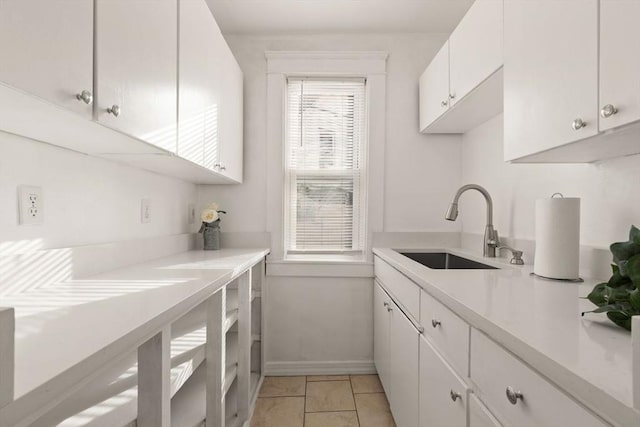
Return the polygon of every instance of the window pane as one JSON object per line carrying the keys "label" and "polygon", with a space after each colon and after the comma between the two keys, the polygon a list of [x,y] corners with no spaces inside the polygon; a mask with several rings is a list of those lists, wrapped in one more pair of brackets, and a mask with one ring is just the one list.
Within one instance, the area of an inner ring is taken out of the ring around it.
{"label": "window pane", "polygon": [[363,189],[362,185],[365,117],[365,79],[326,80],[310,79],[290,79],[288,83],[286,136],[286,185],[288,208],[285,234],[287,250],[317,251],[336,250],[362,250],[363,236],[362,227],[364,223],[362,204]]}

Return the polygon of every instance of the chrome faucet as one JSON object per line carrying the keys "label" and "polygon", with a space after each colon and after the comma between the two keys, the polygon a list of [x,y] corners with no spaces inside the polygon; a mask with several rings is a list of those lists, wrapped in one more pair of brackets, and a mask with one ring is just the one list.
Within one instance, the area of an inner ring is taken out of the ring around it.
{"label": "chrome faucet", "polygon": [[496,257],[496,249],[499,245],[499,240],[497,231],[493,227],[492,219],[493,213],[493,206],[491,197],[487,190],[481,186],[474,184],[467,184],[460,188],[455,195],[453,200],[448,209],[445,218],[450,221],[455,221],[458,216],[458,201],[461,195],[468,190],[476,190],[484,196],[487,205],[486,214],[486,222],[484,238],[483,257]]}

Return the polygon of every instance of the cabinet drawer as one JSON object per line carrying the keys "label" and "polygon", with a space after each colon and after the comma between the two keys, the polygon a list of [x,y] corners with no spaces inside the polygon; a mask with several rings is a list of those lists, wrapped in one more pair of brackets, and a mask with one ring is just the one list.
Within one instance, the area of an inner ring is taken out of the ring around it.
{"label": "cabinet drawer", "polygon": [[420,427],[434,427],[438,426],[455,427],[466,427],[468,399],[468,386],[451,368],[426,339],[420,338],[420,388],[419,392],[420,400]]}
{"label": "cabinet drawer", "polygon": [[[504,349],[477,330],[471,329],[471,361],[470,368],[471,378],[478,387],[480,397],[495,413],[503,424],[521,427],[549,427],[562,426],[603,427],[608,425],[592,414]],[[507,387],[511,387],[516,392],[523,394],[513,405],[507,398]]]}
{"label": "cabinet drawer", "polygon": [[420,322],[425,331],[424,333],[429,337],[436,347],[462,376],[467,377],[469,373],[469,334],[470,326],[450,310],[424,291],[421,291],[421,299]]}
{"label": "cabinet drawer", "polygon": [[469,427],[502,427],[501,425],[490,412],[475,395],[471,394],[469,398]]}
{"label": "cabinet drawer", "polygon": [[420,288],[414,283],[394,268],[378,257],[374,257],[374,264],[375,276],[382,284],[403,307],[408,310],[413,317],[417,319],[419,314],[420,296]]}

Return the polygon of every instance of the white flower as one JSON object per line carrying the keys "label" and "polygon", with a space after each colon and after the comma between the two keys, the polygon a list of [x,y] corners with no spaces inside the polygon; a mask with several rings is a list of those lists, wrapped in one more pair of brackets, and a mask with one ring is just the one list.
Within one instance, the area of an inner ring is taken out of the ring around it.
{"label": "white flower", "polygon": [[219,219],[219,215],[217,211],[217,210],[209,208],[206,209],[202,211],[201,217],[202,221],[206,223],[210,223],[214,222]]}

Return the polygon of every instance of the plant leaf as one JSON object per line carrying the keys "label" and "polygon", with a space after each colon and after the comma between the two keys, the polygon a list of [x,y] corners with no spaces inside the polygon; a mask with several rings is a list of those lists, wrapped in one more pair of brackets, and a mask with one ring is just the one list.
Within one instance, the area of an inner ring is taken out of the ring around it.
{"label": "plant leaf", "polygon": [[618,311],[611,311],[607,313],[607,317],[613,322],[617,325],[621,327],[630,331],[631,329],[631,317],[626,313]]}
{"label": "plant leaf", "polygon": [[634,309],[638,312],[640,312],[640,289],[636,289],[632,291],[631,291],[629,295],[629,300],[632,307]]}
{"label": "plant leaf", "polygon": [[629,240],[639,245],[640,245],[640,229],[638,229],[635,225],[631,225],[630,231],[629,234]]}
{"label": "plant leaf", "polygon": [[626,272],[628,276],[637,288],[640,284],[640,255],[635,255],[629,259],[626,265]]}
{"label": "plant leaf", "polygon": [[616,265],[616,267],[613,274],[609,280],[608,285],[613,288],[616,288],[623,285],[631,283],[631,279],[628,277],[622,276],[618,267]]}
{"label": "plant leaf", "polygon": [[625,242],[617,242],[610,245],[610,250],[613,255],[613,260],[616,264],[620,265],[620,261],[624,261],[639,253],[640,253],[640,245],[632,241]]}
{"label": "plant leaf", "polygon": [[601,306],[607,303],[608,297],[608,289],[607,283],[600,283],[595,286],[591,292],[587,297],[592,303],[598,306]]}

